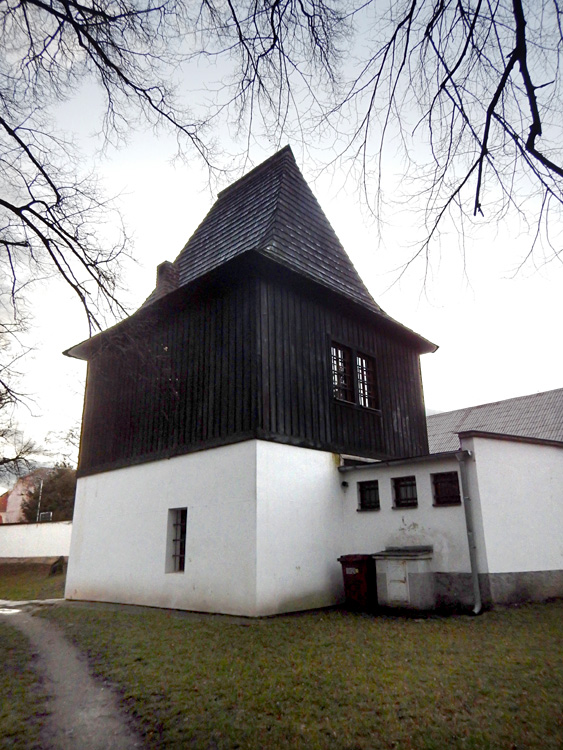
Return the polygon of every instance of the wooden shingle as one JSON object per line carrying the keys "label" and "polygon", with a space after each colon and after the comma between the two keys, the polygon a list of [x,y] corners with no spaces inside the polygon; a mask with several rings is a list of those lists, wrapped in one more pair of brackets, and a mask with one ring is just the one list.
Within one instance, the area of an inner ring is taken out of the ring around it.
{"label": "wooden shingle", "polygon": [[181,286],[188,283],[241,254],[254,250],[302,275],[351,299],[375,312],[383,313],[366,288],[312,192],[299,170],[290,147],[286,147],[219,194],[216,202],[175,261]]}

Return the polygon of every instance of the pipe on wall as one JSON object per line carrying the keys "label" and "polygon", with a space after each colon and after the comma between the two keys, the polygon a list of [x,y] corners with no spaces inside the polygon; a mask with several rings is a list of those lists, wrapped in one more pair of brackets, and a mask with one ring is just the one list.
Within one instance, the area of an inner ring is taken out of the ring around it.
{"label": "pipe on wall", "polygon": [[477,615],[482,611],[482,601],[479,580],[479,576],[477,556],[477,549],[474,528],[474,522],[471,498],[469,492],[469,485],[468,481],[466,459],[471,456],[470,451],[464,450],[455,454],[459,464],[463,502],[469,551],[474,600],[474,604],[473,613]]}

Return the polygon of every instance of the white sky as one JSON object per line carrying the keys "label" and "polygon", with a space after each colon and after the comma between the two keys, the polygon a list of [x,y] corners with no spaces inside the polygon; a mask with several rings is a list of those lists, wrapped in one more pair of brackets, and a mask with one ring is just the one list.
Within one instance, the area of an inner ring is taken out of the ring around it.
{"label": "white sky", "polygon": [[[392,316],[440,346],[438,352],[421,357],[427,409],[441,411],[562,387],[563,383],[561,345],[563,264],[557,261],[537,268],[527,267],[513,277],[513,269],[528,246],[530,238],[514,226],[511,231],[484,221],[479,238],[466,240],[466,276],[455,237],[446,238],[432,259],[432,275],[423,287],[420,264],[410,267],[399,283],[392,285],[397,269],[409,256],[408,241],[419,238],[410,231],[405,216],[396,214],[396,226],[384,226],[384,243],[379,240],[376,228],[360,206],[358,196],[348,185],[346,192],[326,177],[314,181],[309,165],[301,163],[298,144],[291,144],[304,174],[336,232],[376,301]],[[171,163],[175,141],[146,134],[134,136],[127,148],[109,152],[98,166],[109,194],[121,194],[119,202],[128,228],[136,240],[131,250],[138,264],[125,267],[126,304],[134,310],[153,289],[157,263],[174,259],[214,202],[199,164]],[[88,336],[79,304],[61,284],[51,283],[36,290],[32,299],[36,325],[30,335],[36,350],[28,359],[23,388],[36,399],[31,412],[20,411],[20,420],[25,432],[41,442],[49,431],[64,431],[81,417],[86,364],[63,357],[60,352]],[[276,150],[265,141],[250,154],[256,165]],[[74,112],[74,125],[88,127],[87,108],[73,106],[64,113]]]}

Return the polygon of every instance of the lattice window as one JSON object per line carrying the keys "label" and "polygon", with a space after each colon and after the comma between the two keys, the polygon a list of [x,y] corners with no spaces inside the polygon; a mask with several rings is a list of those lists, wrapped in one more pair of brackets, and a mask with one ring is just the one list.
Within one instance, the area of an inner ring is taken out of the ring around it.
{"label": "lattice window", "polygon": [[356,358],[358,390],[358,398],[360,406],[375,409],[379,408],[377,388],[375,363],[374,359],[362,354],[358,354]]}
{"label": "lattice window", "polygon": [[185,568],[186,531],[187,527],[187,508],[178,508],[172,510],[172,548],[173,572],[183,572]]}
{"label": "lattice window", "polygon": [[359,506],[360,510],[380,510],[379,486],[377,480],[370,480],[372,481],[358,482]]}
{"label": "lattice window", "polygon": [[393,478],[394,499],[395,507],[402,508],[417,507],[418,503],[417,496],[416,480],[415,476],[407,476],[401,477]]}
{"label": "lattice window", "polygon": [[450,472],[443,472],[430,475],[432,479],[434,502],[436,506],[461,504],[461,500],[458,476],[456,471]]}
{"label": "lattice window", "polygon": [[354,387],[352,367],[352,357],[350,349],[333,343],[331,347],[332,381],[334,398],[351,403],[355,403],[354,392]]}

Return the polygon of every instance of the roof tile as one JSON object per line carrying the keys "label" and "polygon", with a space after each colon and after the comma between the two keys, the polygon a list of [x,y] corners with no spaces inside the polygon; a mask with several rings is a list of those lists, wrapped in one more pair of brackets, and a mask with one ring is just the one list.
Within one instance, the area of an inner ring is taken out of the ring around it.
{"label": "roof tile", "polygon": [[435,453],[455,450],[459,449],[458,432],[477,430],[501,434],[558,441],[563,441],[563,388],[520,397],[428,416],[427,421],[430,452]]}

